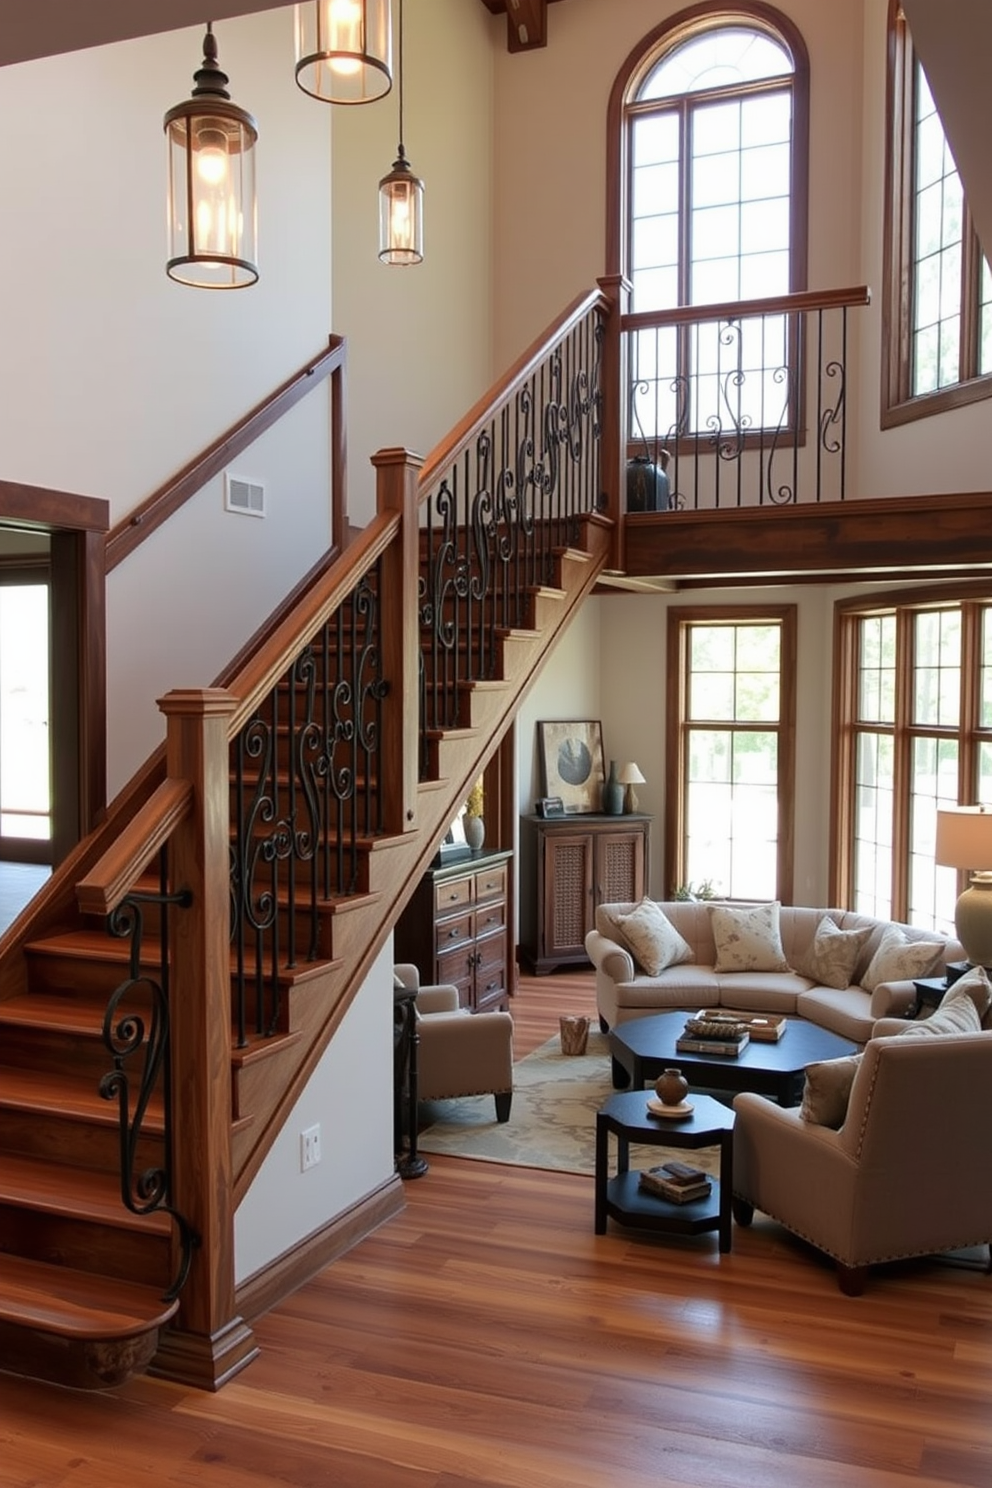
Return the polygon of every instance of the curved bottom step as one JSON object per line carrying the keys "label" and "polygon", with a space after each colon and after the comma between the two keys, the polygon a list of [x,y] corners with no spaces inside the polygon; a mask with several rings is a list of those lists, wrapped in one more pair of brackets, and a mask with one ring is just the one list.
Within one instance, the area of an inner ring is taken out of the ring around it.
{"label": "curved bottom step", "polygon": [[108,1389],[145,1370],[157,1349],[160,1329],[177,1312],[178,1301],[165,1302],[155,1288],[6,1254],[0,1256],[0,1367],[7,1372],[26,1375],[78,1389]]}

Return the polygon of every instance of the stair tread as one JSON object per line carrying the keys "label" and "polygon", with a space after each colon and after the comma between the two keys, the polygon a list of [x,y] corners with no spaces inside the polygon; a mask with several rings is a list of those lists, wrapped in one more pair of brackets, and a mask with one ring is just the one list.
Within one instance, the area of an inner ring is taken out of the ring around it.
{"label": "stair tread", "polygon": [[88,1037],[99,1037],[102,1032],[103,1003],[47,991],[33,992],[27,991],[0,1004],[0,1026],[15,1026],[41,1028]]}
{"label": "stair tread", "polygon": [[87,1221],[111,1224],[119,1228],[166,1235],[172,1231],[169,1214],[159,1211],[146,1215],[135,1215],[123,1205],[118,1175],[0,1152],[0,1202],[49,1214],[75,1216]]}
{"label": "stair tread", "polygon": [[[116,1127],[120,1121],[117,1100],[107,1100],[100,1095],[95,1081],[22,1068],[0,1067],[0,1109],[32,1110],[41,1114],[61,1116]],[[165,1128],[161,1098],[154,1094],[149,1101],[144,1123],[149,1132],[160,1132]]]}
{"label": "stair tread", "polygon": [[124,1338],[165,1324],[177,1311],[179,1301],[165,1302],[158,1290],[143,1284],[103,1276],[10,1254],[0,1254],[0,1320],[71,1338]]}

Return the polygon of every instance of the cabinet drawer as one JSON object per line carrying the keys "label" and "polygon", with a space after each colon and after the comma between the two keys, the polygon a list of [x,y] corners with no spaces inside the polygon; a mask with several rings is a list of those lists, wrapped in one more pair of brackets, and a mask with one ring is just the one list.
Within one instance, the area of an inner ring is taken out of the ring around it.
{"label": "cabinet drawer", "polygon": [[446,920],[436,926],[436,953],[440,959],[452,947],[474,940],[475,933],[473,912],[469,911]]}
{"label": "cabinet drawer", "polygon": [[475,903],[481,903],[490,899],[505,898],[507,883],[507,871],[505,863],[479,872],[475,876]]}
{"label": "cabinet drawer", "polygon": [[504,902],[499,901],[477,907],[475,914],[475,934],[480,937],[503,928],[505,924],[506,914],[506,907]]}
{"label": "cabinet drawer", "polygon": [[473,902],[474,876],[469,874],[463,878],[442,882],[435,885],[435,912],[438,917],[450,914],[462,906],[469,905]]}

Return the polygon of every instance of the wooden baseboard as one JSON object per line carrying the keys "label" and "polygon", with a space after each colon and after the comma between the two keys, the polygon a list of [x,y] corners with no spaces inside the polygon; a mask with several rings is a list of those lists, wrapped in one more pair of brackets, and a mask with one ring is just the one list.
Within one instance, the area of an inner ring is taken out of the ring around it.
{"label": "wooden baseboard", "polygon": [[405,1207],[404,1185],[398,1175],[394,1174],[375,1190],[248,1278],[236,1288],[236,1304],[239,1314],[251,1323],[262,1316]]}

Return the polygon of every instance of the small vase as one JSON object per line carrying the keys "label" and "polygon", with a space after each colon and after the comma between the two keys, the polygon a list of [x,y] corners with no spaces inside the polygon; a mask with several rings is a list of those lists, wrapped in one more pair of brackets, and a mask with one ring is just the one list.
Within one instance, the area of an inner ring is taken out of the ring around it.
{"label": "small vase", "polygon": [[615,760],[611,760],[609,775],[603,787],[602,796],[602,810],[604,814],[622,814],[623,810],[624,788],[617,778],[617,766]]}
{"label": "small vase", "polygon": [[655,1082],[655,1089],[658,1096],[663,1105],[674,1106],[681,1104],[685,1099],[689,1089],[688,1082],[677,1068],[666,1068]]}
{"label": "small vase", "polygon": [[481,816],[465,815],[464,820],[464,828],[466,844],[474,851],[478,851],[482,848],[485,838],[485,827],[484,820]]}

